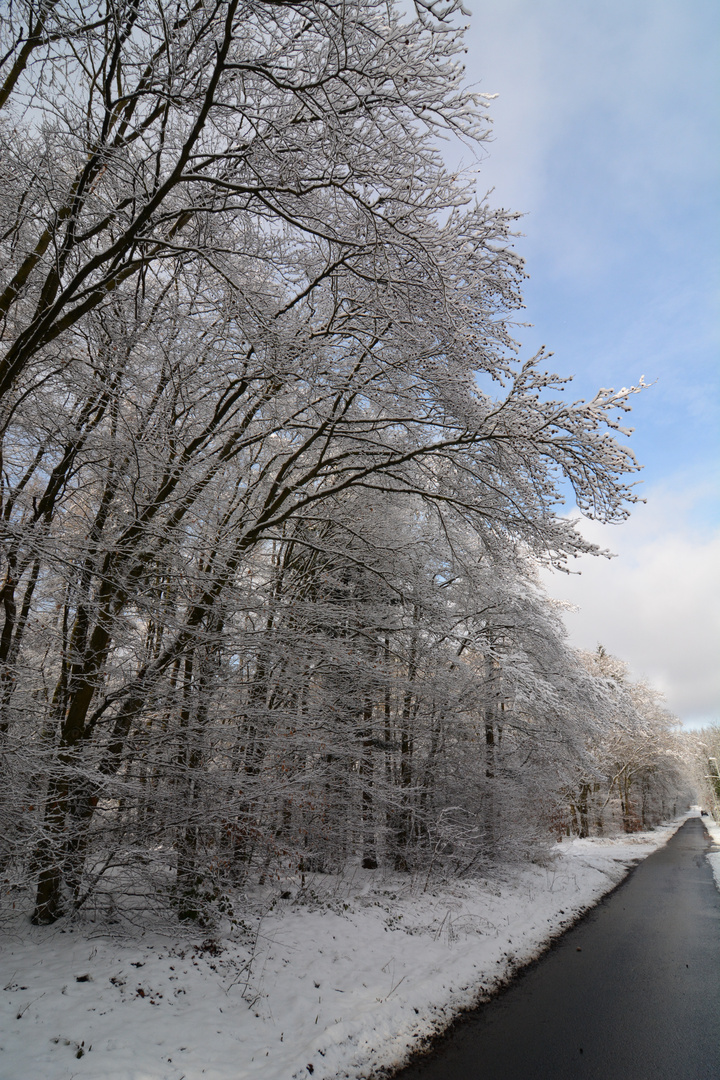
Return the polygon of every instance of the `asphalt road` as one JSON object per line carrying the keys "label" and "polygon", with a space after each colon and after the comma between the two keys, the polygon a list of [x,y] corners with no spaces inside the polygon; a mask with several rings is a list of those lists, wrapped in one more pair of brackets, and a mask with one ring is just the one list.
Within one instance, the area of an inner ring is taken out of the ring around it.
{"label": "asphalt road", "polygon": [[436,1045],[432,1054],[396,1074],[396,1080],[705,1080],[720,1080],[720,897],[705,855],[711,844],[700,818],[689,819],[664,847],[651,854],[630,875],[625,882],[557,942],[543,958],[522,973],[502,994],[461,1020]]}

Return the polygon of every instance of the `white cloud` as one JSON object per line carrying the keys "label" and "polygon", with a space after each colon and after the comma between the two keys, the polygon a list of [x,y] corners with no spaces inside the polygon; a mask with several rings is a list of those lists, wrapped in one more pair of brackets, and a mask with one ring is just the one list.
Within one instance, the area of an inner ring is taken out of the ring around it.
{"label": "white cloud", "polygon": [[636,677],[646,676],[652,685],[664,692],[670,709],[691,727],[720,718],[720,528],[703,526],[694,513],[711,492],[700,488],[676,487],[648,492],[648,505],[637,508],[631,520],[622,526],[605,526],[583,520],[581,532],[593,541],[618,553],[613,560],[584,558],[580,577],[545,572],[543,581],[550,595],[575,605],[577,610],[564,615],[572,643],[581,648],[594,649],[598,643],[627,662]]}

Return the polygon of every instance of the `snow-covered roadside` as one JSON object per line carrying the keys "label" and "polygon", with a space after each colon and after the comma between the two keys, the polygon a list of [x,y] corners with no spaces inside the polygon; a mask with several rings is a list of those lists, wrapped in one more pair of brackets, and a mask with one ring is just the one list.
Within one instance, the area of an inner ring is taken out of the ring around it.
{"label": "snow-covered roadside", "polygon": [[705,817],[703,822],[714,843],[714,849],[707,856],[709,862],[711,866],[717,887],[720,891],[720,822],[716,822],[712,817]]}
{"label": "snow-covered roadside", "polygon": [[0,1080],[91,1078],[97,1080],[285,1080],[296,1078],[360,1078],[401,1063],[413,1047],[447,1025],[452,1016],[498,986],[622,879],[628,868],[665,842],[681,821],[654,831],[620,838],[564,841],[547,866],[533,865],[507,872],[500,880],[468,881],[427,889],[375,871],[322,895],[311,905],[284,901],[263,918],[255,943],[204,938],[201,930],[185,941],[149,933],[121,943],[105,933],[27,927],[4,939],[0,953],[2,1020],[0,1028]]}

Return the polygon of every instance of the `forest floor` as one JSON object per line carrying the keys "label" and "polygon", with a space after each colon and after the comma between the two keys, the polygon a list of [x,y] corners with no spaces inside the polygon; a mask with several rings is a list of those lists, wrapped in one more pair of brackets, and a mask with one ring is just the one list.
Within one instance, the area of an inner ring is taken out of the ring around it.
{"label": "forest floor", "polygon": [[[401,1063],[416,1046],[447,1026],[453,1015],[488,996],[622,879],[630,867],[665,842],[684,818],[651,832],[613,838],[562,841],[544,864],[509,868],[493,876],[441,885],[379,871],[359,871],[350,880],[317,876],[299,894],[278,902],[254,926],[221,934],[139,931],[120,934],[103,924],[35,929],[25,921],[6,928],[0,948],[0,1080],[289,1080],[369,1077]],[[711,857],[720,888],[720,853]],[[720,843],[720,827],[709,823],[716,843]]]}

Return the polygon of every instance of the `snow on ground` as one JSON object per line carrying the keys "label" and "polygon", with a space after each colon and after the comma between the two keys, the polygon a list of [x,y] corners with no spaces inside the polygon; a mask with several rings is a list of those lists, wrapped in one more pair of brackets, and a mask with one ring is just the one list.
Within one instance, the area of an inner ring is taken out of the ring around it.
{"label": "snow on ground", "polygon": [[268,1080],[360,1078],[401,1063],[418,1044],[446,1026],[454,1014],[488,995],[622,879],[628,868],[665,842],[681,821],[652,832],[614,838],[562,841],[545,865],[529,865],[486,880],[468,880],[440,886],[379,872],[359,872],[353,882],[314,878],[301,895],[280,902],[261,919],[257,934],[206,937],[201,930],[186,938],[148,933],[121,939],[91,927],[32,928],[25,922],[5,937],[0,948],[2,1019],[0,1026],[0,1079],[7,1080]]}
{"label": "snow on ground", "polygon": [[707,856],[709,862],[712,868],[716,884],[720,891],[720,822],[716,822],[712,817],[705,817],[703,822],[713,842],[713,848]]}

